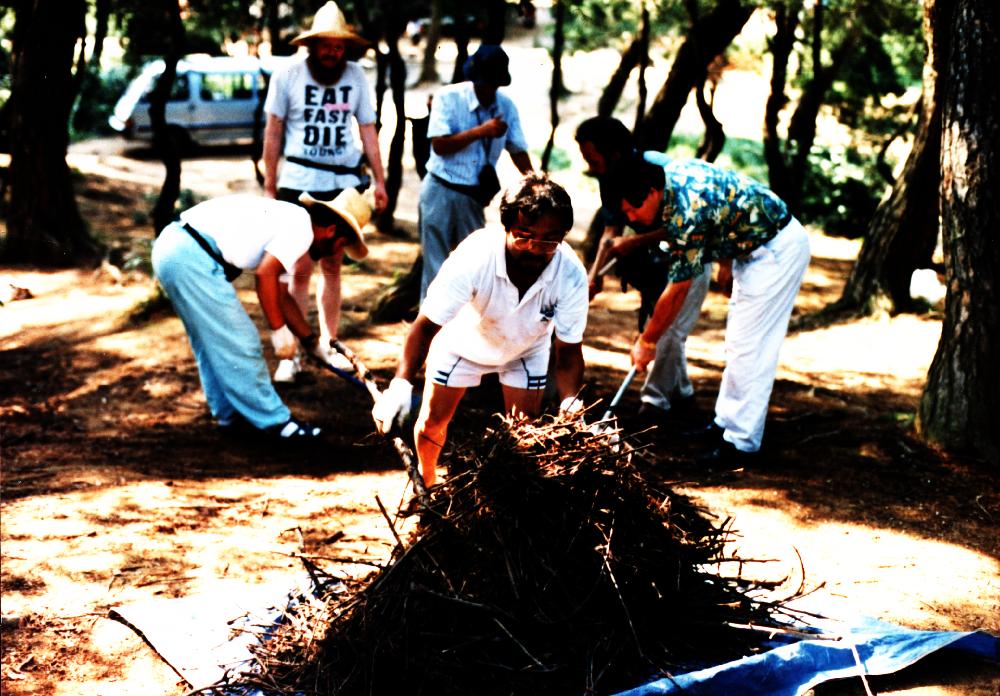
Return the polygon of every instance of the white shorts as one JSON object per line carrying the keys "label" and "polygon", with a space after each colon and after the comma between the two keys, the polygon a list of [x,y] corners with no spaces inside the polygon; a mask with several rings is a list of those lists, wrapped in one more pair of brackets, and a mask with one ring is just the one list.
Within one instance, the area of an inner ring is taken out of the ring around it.
{"label": "white shorts", "polygon": [[535,352],[515,359],[503,365],[498,366],[482,365],[468,360],[438,345],[433,345],[426,362],[426,378],[428,382],[447,387],[465,388],[478,386],[484,374],[498,373],[501,384],[514,388],[534,390],[544,390],[546,386],[550,347],[547,346]]}

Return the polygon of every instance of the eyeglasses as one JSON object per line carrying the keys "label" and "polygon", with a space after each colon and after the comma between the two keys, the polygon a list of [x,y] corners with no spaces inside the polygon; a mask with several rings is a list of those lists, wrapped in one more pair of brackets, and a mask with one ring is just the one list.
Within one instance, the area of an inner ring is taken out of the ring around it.
{"label": "eyeglasses", "polygon": [[524,236],[525,230],[515,229],[507,231],[511,238],[511,245],[516,249],[550,253],[555,251],[561,243],[561,241],[541,240],[528,236]]}

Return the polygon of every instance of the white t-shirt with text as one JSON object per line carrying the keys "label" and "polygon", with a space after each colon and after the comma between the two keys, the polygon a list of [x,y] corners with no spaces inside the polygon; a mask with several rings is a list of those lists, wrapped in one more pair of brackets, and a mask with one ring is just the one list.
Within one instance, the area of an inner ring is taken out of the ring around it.
{"label": "white t-shirt with text", "polygon": [[[284,154],[323,164],[355,167],[362,155],[355,132],[353,120],[362,125],[375,123],[375,116],[369,84],[360,66],[356,62],[347,61],[340,79],[333,85],[323,85],[314,80],[304,58],[272,76],[265,102],[265,112],[283,120],[285,124]],[[286,161],[279,170],[278,186],[297,190],[326,191],[359,185],[359,178],[350,174],[338,174]]]}

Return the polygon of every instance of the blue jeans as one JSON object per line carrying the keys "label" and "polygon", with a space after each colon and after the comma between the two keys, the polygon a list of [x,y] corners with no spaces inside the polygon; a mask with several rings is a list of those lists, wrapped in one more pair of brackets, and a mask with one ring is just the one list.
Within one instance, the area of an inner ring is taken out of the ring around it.
{"label": "blue jeans", "polygon": [[225,278],[222,269],[178,223],[172,223],[166,227],[154,243],[152,257],[154,272],[184,324],[198,366],[201,383],[211,413],[220,424],[225,425],[238,413],[254,426],[262,429],[283,424],[289,420],[291,414],[273,387],[263,355],[258,331],[246,312],[233,287]]}

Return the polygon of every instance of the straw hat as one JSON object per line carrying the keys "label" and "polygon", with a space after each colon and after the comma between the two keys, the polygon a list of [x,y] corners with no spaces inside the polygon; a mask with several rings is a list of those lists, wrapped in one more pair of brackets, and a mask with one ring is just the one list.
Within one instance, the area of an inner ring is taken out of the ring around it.
{"label": "straw hat", "polygon": [[366,39],[355,33],[352,26],[346,23],[345,17],[335,2],[329,1],[318,10],[314,17],[311,29],[301,33],[290,41],[292,45],[303,45],[313,39],[321,39],[325,38],[340,39],[360,47],[366,47],[370,44]]}
{"label": "straw hat", "polygon": [[362,195],[355,188],[346,188],[331,201],[323,201],[315,198],[307,192],[303,192],[297,200],[308,209],[314,206],[321,206],[327,208],[348,223],[349,228],[354,234],[348,234],[348,241],[345,247],[345,251],[352,259],[360,260],[368,256],[368,248],[365,242],[363,229],[370,221],[372,213],[371,207]]}

